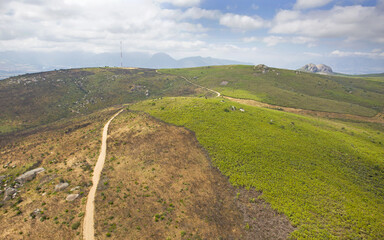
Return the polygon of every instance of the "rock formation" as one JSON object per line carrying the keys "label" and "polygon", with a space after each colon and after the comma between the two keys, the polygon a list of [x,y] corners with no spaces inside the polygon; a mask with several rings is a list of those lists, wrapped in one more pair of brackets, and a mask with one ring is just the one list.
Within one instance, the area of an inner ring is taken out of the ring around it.
{"label": "rock formation", "polygon": [[55,192],[61,191],[68,187],[70,185],[66,182],[62,182],[64,183],[60,183],[55,186]]}
{"label": "rock formation", "polygon": [[37,168],[26,172],[15,179],[15,183],[16,182],[20,184],[24,184],[24,183],[32,180],[37,176],[35,175],[45,170],[44,168]]}
{"label": "rock formation", "polygon": [[303,71],[307,72],[323,74],[333,74],[332,68],[324,64],[318,64],[316,65],[312,63],[308,64],[306,64],[306,65],[299,69],[299,71]]}
{"label": "rock formation", "polygon": [[66,201],[73,201],[79,197],[79,194],[70,194],[66,197]]}

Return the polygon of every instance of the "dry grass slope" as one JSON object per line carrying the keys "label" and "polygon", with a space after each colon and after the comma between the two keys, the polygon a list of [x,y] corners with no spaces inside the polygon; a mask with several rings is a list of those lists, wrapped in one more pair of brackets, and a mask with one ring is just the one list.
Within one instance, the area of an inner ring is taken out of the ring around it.
{"label": "dry grass slope", "polygon": [[[0,151],[1,155],[1,166],[11,162],[8,168],[0,168],[0,175],[5,175],[6,179],[0,184],[3,191],[5,184],[9,186],[13,185],[13,179],[29,169],[39,167],[44,167],[45,171],[38,174],[34,180],[26,183],[20,188],[16,198],[2,203],[0,210],[0,239],[81,239],[81,224],[85,208],[86,194],[89,190],[91,185],[91,175],[93,167],[96,161],[100,145],[101,129],[107,120],[117,109],[108,109],[88,116],[53,124],[38,131],[25,131],[14,135],[10,138],[2,138]],[[69,186],[61,192],[54,192],[55,185],[61,182],[68,182]],[[69,193],[79,194],[78,198],[71,202],[65,200]],[[2,192],[0,201],[4,197]],[[41,210],[33,214],[36,209]]]}
{"label": "dry grass slope", "polygon": [[144,114],[128,112],[120,115],[110,125],[110,138],[108,144],[108,157],[103,171],[102,180],[99,184],[96,201],[96,239],[104,239],[108,237],[115,239],[185,239],[286,239],[288,235],[293,229],[286,217],[278,214],[270,208],[268,204],[258,199],[259,192],[247,191],[233,188],[225,177],[215,168],[211,164],[205,152],[200,146],[193,133],[186,129],[169,125],[158,121]]}

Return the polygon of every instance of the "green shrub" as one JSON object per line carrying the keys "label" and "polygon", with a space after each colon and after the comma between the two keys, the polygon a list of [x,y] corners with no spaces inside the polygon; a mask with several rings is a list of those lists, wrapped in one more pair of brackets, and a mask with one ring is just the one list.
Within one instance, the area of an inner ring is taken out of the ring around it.
{"label": "green shrub", "polygon": [[72,230],[75,230],[79,228],[80,224],[79,220],[78,222],[73,223],[71,226]]}
{"label": "green shrub", "polygon": [[[250,188],[263,192],[261,198],[269,202],[274,209],[286,215],[296,228],[291,237],[300,239],[305,238],[384,239],[384,229],[381,222],[384,217],[384,166],[382,160],[384,150],[378,142],[384,142],[384,134],[377,134],[378,129],[384,130],[381,125],[323,120],[272,110],[247,106],[247,112],[243,113],[236,111],[229,114],[222,110],[233,106],[240,109],[245,106],[231,102],[222,102],[218,99],[180,98],[163,98],[155,107],[144,102],[133,105],[132,110],[143,110],[164,121],[188,128],[196,133],[197,140],[208,151],[214,165],[225,175],[234,186]],[[158,105],[167,105],[166,109],[160,109]],[[274,124],[269,124],[272,118]]]}

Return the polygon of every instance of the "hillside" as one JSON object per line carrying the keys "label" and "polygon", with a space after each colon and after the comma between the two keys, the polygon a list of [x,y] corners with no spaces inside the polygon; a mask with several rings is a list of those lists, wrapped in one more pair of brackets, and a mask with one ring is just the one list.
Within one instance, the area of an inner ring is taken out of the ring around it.
{"label": "hillside", "polygon": [[[34,239],[75,239],[84,213],[84,196],[92,184],[91,179],[92,167],[97,159],[97,153],[99,149],[100,130],[108,116],[114,113],[117,109],[108,109],[88,115],[49,124],[47,127],[36,130],[27,130],[19,132],[11,138],[0,138],[1,163],[2,167],[0,172],[1,180],[1,198],[0,239],[17,239],[21,238]],[[41,167],[45,169],[33,179],[24,183],[18,187],[17,195],[12,199],[4,202],[5,190],[9,187],[16,187],[14,180],[24,172]],[[69,183],[68,187],[59,191],[55,191],[55,186],[61,183]],[[79,194],[76,200],[66,201],[68,194]]]}
{"label": "hillside", "polygon": [[161,72],[178,76],[185,76],[195,83],[205,86],[220,92],[224,95],[238,98],[251,99],[275,105],[319,111],[351,114],[365,116],[373,116],[383,111],[384,105],[384,78],[354,77],[346,77],[314,74],[288,70],[264,67],[260,65],[259,67],[245,66],[223,66],[183,69],[161,70]]}
{"label": "hillside", "polygon": [[[369,76],[329,76],[272,68],[265,66],[230,66],[162,70],[115,68],[90,68],[63,70],[20,76],[0,81],[0,127],[1,179],[0,192],[0,239],[81,239],[85,207],[92,184],[92,171],[98,159],[103,126],[120,109],[125,110],[111,122],[107,144],[107,157],[96,192],[95,205],[95,239],[124,239],[128,236],[137,239],[314,239],[384,239],[384,117],[384,78]],[[43,168],[41,172],[24,182],[17,180],[30,170]],[[218,97],[208,89],[219,91],[223,96]]]}
{"label": "hillside", "polygon": [[[232,185],[262,192],[261,198],[270,203],[274,209],[286,215],[297,229],[291,236],[301,239],[307,238],[322,239],[340,238],[345,239],[380,239],[384,237],[383,219],[384,205],[383,178],[384,174],[383,149],[384,138],[382,125],[371,126],[363,124],[358,125],[320,120],[279,111],[252,107],[218,99],[207,100],[194,98],[168,98],[161,100],[152,100],[139,103],[133,106],[132,109],[143,110],[164,121],[191,129],[196,132],[197,139],[209,153],[213,163],[224,175],[228,176]],[[237,109],[243,108],[245,112],[234,110],[233,106]]]}
{"label": "hillside", "polygon": [[[161,122],[145,114],[125,111],[112,123],[108,145],[109,150],[96,197],[96,239],[104,239],[109,236],[116,239],[124,239],[128,234],[139,239],[145,238],[170,239],[213,239],[230,236],[237,239],[253,239],[256,234],[261,238],[286,238],[293,229],[286,217],[270,208],[266,202],[257,198],[260,194],[256,192],[239,191],[231,186],[228,181],[217,169],[213,168],[205,150],[199,145],[192,131]],[[88,191],[92,185],[92,170],[97,160],[100,141],[100,130],[107,119],[116,112],[118,108],[110,108],[83,116],[48,124],[44,129],[21,131],[10,139],[0,139],[3,167],[0,173],[2,179],[0,187],[0,208],[2,212],[0,238],[7,239],[22,237],[30,239],[82,239],[81,231]],[[13,181],[24,172],[37,168],[45,169],[29,181],[17,186]],[[6,185],[16,187],[18,191],[15,198],[4,201]],[[60,184],[69,184],[61,190],[56,190]],[[68,196],[75,196],[75,199],[68,200]],[[251,220],[257,216],[261,221]],[[255,199],[250,206],[249,199]]]}
{"label": "hillside", "polygon": [[0,134],[2,134],[46,124],[60,119],[88,113],[114,105],[129,103],[155,97],[174,96],[199,95],[202,90],[187,83],[181,76],[185,76],[195,83],[220,91],[224,95],[232,97],[251,99],[274,105],[319,111],[358,115],[372,117],[383,111],[384,103],[384,79],[380,77],[356,77],[326,76],[272,68],[256,68],[249,66],[218,66],[198,68],[161,70],[143,69],[95,68],[64,70],[24,75],[0,81],[0,99],[2,103],[0,107]]}
{"label": "hillside", "polygon": [[56,71],[24,75],[7,79],[0,82],[0,100],[2,103],[0,106],[0,134],[37,126],[56,121],[60,119],[88,113],[114,105],[133,102],[149,98],[175,95],[173,96],[195,94],[194,89],[184,81],[172,76],[158,73],[154,70],[150,69],[130,69],[108,68],[90,68],[86,69],[60,70]]}

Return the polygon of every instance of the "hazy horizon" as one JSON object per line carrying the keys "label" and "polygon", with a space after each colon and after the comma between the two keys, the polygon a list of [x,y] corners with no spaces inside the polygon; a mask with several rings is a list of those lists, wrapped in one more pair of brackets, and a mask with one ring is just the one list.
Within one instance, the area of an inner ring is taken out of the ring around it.
{"label": "hazy horizon", "polygon": [[308,63],[321,63],[331,66],[335,72],[350,74],[379,73],[384,72],[384,25],[379,23],[384,22],[384,0],[343,0],[337,1],[327,0],[323,1],[317,0],[311,1],[297,0],[279,1],[244,0],[240,1],[226,0],[217,1],[199,0],[113,0],[108,2],[97,0],[72,1],[44,0],[12,0],[0,2],[0,70],[10,66],[33,65],[42,60],[31,57],[28,62],[18,62],[4,56],[7,51],[20,55],[34,53],[35,56],[49,53],[60,58],[59,54],[74,53],[73,58],[83,55],[96,54],[116,54],[119,59],[121,40],[124,53],[141,52],[152,54],[163,52],[176,59],[196,56],[217,58],[290,69],[296,69]]}

